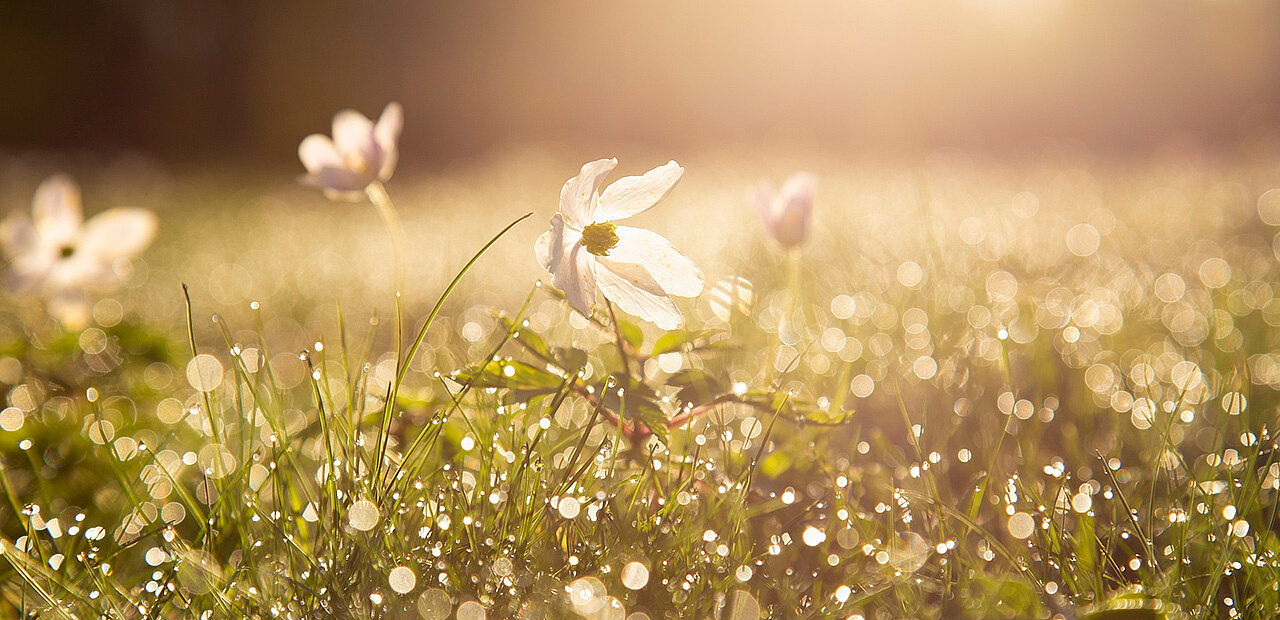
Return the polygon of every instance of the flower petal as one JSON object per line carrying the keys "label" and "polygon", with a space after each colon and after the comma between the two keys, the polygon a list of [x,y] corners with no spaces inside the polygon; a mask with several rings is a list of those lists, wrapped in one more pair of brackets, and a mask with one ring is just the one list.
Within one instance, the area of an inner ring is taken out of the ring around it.
{"label": "flower petal", "polygon": [[796,172],[785,180],[780,192],[788,203],[801,203],[808,202],[810,208],[816,191],[817,180],[816,175],[808,172]]}
{"label": "flower petal", "polygon": [[596,292],[596,282],[592,268],[593,262],[591,256],[581,244],[576,244],[565,254],[565,258],[560,267],[553,274],[553,285],[565,294],[567,302],[576,310],[589,317],[595,304]]}
{"label": "flower petal", "polygon": [[0,221],[0,249],[9,262],[7,272],[4,276],[3,281],[6,287],[20,294],[32,294],[43,284],[56,257],[56,248],[42,244],[34,226],[28,216],[21,212],[15,212]]}
{"label": "flower petal", "polygon": [[379,142],[383,144],[394,144],[401,134],[403,127],[403,107],[397,102],[390,102],[384,109],[374,127],[374,133]]}
{"label": "flower petal", "polygon": [[344,163],[333,142],[329,137],[321,134],[311,134],[302,140],[298,148],[298,156],[303,165],[309,173],[314,174],[327,167],[342,168]]}
{"label": "flower petal", "polygon": [[780,192],[772,224],[771,233],[782,246],[790,248],[803,244],[809,236],[814,198],[816,190],[816,178],[810,173],[796,173],[787,179]]}
{"label": "flower petal", "polygon": [[612,158],[596,160],[583,165],[578,175],[567,181],[562,188],[560,197],[559,212],[564,215],[566,223],[571,227],[580,230],[593,222],[599,190],[605,178],[617,165],[617,159]]}
{"label": "flower petal", "polygon": [[771,183],[767,181],[761,181],[749,192],[750,198],[760,216],[762,223],[771,235],[773,223],[776,217],[775,210],[775,190]]}
{"label": "flower petal", "polygon": [[391,102],[384,109],[373,129],[376,140],[382,152],[383,160],[378,173],[378,178],[383,181],[389,180],[398,162],[398,150],[397,143],[403,128],[403,108],[398,102]]}
{"label": "flower petal", "polygon": [[48,178],[37,188],[33,200],[33,213],[34,225],[42,243],[54,247],[72,244],[82,222],[81,197],[79,188],[68,176],[59,174]]}
{"label": "flower petal", "polygon": [[625,263],[642,266],[666,294],[684,297],[697,297],[704,289],[704,275],[698,266],[663,236],[642,228],[619,226],[615,229],[619,239],[617,244],[603,260],[610,264]]}
{"label": "flower petal", "polygon": [[69,257],[56,259],[51,265],[46,277],[42,280],[42,287],[46,294],[55,294],[62,291],[71,290],[83,291],[94,290],[108,290],[119,285],[121,280],[118,274],[113,270],[110,262],[92,254],[77,252]]}
{"label": "flower petal", "polygon": [[16,210],[0,222],[0,249],[5,257],[12,261],[19,257],[33,253],[39,245],[39,238],[30,218],[26,214]]}
{"label": "flower petal", "polygon": [[553,271],[553,265],[558,267],[564,250],[563,245],[564,225],[562,216],[558,213],[552,217],[550,229],[539,236],[535,243],[535,254],[540,265],[549,271]]}
{"label": "flower petal", "polygon": [[336,114],[333,121],[333,141],[339,153],[345,157],[353,153],[366,153],[374,142],[373,122],[358,111],[350,109],[343,109]]}
{"label": "flower petal", "polygon": [[645,211],[664,199],[672,190],[682,176],[684,169],[674,161],[670,161],[666,164],[655,168],[640,176],[630,176],[621,178],[608,186],[600,195],[597,208],[592,221],[611,221],[628,217]]}
{"label": "flower petal", "polygon": [[673,302],[644,268],[636,264],[608,261],[607,257],[602,257],[594,261],[594,274],[601,293],[625,312],[650,322],[664,330],[676,329],[683,324],[683,316]]}
{"label": "flower petal", "polygon": [[364,197],[364,190],[371,181],[369,178],[346,169],[337,167],[326,167],[313,174],[301,175],[298,180],[301,183],[324,189],[326,196],[332,199],[359,200]]}
{"label": "flower petal", "polygon": [[589,315],[595,300],[594,280],[588,263],[590,256],[579,242],[582,234],[565,226],[563,218],[559,213],[551,219],[551,228],[540,236],[535,244],[535,253],[540,264],[552,274],[552,285],[563,292],[570,305],[585,315]]}
{"label": "flower petal", "polygon": [[154,238],[158,224],[158,220],[155,214],[148,210],[137,208],[115,208],[103,212],[90,219],[86,224],[76,248],[76,254],[96,259],[104,264],[119,258],[131,258],[141,253],[151,242]]}

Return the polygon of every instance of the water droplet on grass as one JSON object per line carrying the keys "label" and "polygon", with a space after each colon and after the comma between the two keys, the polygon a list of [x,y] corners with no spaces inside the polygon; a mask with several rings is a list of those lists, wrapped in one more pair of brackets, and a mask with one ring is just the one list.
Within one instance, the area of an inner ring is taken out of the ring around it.
{"label": "water droplet on grass", "polygon": [[361,499],[353,503],[348,510],[348,522],[352,528],[361,531],[368,531],[372,529],[377,525],[380,515],[378,508],[373,502],[365,499]]}
{"label": "water droplet on grass", "polygon": [[398,566],[391,570],[388,577],[388,581],[391,589],[400,594],[405,594],[413,590],[416,585],[416,576],[412,569],[405,566]]}

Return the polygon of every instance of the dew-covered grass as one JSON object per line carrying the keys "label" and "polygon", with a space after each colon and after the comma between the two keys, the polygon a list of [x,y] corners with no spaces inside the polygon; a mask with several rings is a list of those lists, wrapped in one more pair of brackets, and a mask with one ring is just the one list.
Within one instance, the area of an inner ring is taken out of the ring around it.
{"label": "dew-covered grass", "polygon": [[[683,159],[685,178],[668,200],[636,220],[669,238],[704,268],[708,291],[683,305],[687,328],[664,333],[600,304],[590,319],[571,312],[534,260],[532,246],[579,162],[524,152],[486,164],[396,179],[386,186],[405,224],[407,286],[397,301],[388,235],[369,203],[333,203],[284,179],[82,174],[88,212],[110,205],[104,194],[157,210],[162,229],[154,247],[131,265],[130,287],[95,304],[88,328],[64,330],[32,300],[8,295],[0,312],[0,447],[3,451],[0,586],[4,615],[50,618],[724,618],[1265,618],[1280,614],[1276,439],[1280,381],[1280,274],[1275,243],[1280,206],[1280,159],[1228,164],[1185,156],[1137,164],[1050,160],[1013,167],[944,155],[911,167],[876,167],[804,155],[745,161],[717,154]],[[814,234],[799,251],[783,252],[766,239],[745,195],[755,181],[803,168],[819,176]],[[19,193],[5,192],[4,210],[27,208],[34,175]],[[630,175],[666,160],[621,162]]]}

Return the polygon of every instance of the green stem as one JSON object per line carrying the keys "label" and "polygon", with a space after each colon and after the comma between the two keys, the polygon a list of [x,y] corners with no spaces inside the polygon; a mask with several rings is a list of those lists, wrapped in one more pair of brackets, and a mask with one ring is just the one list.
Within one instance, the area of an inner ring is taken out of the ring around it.
{"label": "green stem", "polygon": [[784,316],[781,327],[789,329],[798,342],[802,322],[799,315],[801,291],[801,274],[802,268],[800,251],[796,249],[788,249],[786,255],[788,286],[790,301],[789,309]]}
{"label": "green stem", "polygon": [[366,187],[366,194],[370,201],[377,209],[390,235],[394,254],[395,272],[395,290],[398,295],[404,292],[405,283],[404,230],[395,208],[384,186],[379,181],[375,181]]}
{"label": "green stem", "polygon": [[[626,383],[625,388],[630,388],[630,381],[631,379],[629,357],[627,354],[625,346],[625,340],[622,335],[621,328],[612,304],[607,298],[605,301],[612,324],[622,367],[623,374],[626,378]],[[643,375],[643,367],[639,370]]]}

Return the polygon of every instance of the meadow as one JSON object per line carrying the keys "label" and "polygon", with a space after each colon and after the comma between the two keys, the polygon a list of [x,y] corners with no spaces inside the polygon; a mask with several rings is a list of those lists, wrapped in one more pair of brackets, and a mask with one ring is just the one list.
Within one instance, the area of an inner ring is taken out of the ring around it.
{"label": "meadow", "polygon": [[[699,268],[700,294],[677,296],[684,325],[661,329],[604,289],[586,313],[574,309],[573,289],[540,265],[535,246],[582,162],[552,150],[529,149],[455,168],[361,180],[351,203],[289,179],[245,173],[165,174],[143,164],[78,166],[86,215],[125,203],[149,209],[158,223],[150,248],[109,260],[114,288],[92,291],[79,321],[60,311],[51,289],[7,292],[0,307],[2,502],[0,506],[0,594],[5,616],[52,618],[716,618],[730,620],[769,618],[1265,618],[1280,614],[1277,429],[1280,219],[1280,158],[1263,154],[1228,162],[1184,152],[1124,163],[1058,154],[1012,165],[944,152],[912,165],[876,164],[811,153],[712,151],[681,160],[684,176],[633,223],[664,236]],[[755,208],[762,178],[777,186],[799,169],[816,179],[798,239],[763,223]],[[26,213],[49,165],[9,161],[2,209]],[[607,182],[662,166],[666,155],[628,155]],[[609,256],[608,228],[583,242],[597,261]],[[402,225],[383,226],[389,207]]]}

